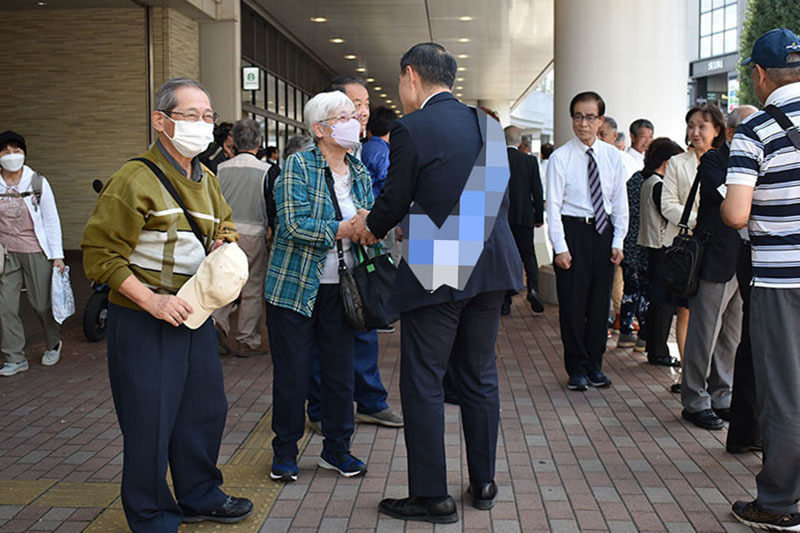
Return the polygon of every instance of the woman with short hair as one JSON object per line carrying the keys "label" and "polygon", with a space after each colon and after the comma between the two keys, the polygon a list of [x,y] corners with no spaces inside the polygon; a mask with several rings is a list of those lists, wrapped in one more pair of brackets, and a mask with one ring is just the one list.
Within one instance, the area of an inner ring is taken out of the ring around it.
{"label": "woman with short hair", "polygon": [[12,376],[30,368],[25,353],[25,332],[19,312],[19,302],[23,284],[27,290],[27,297],[44,329],[45,350],[40,363],[46,366],[54,365],[59,361],[62,346],[59,323],[54,319],[51,304],[51,281],[54,266],[63,274],[66,268],[63,257],[61,225],[52,189],[46,179],[24,164],[27,154],[25,139],[15,131],[0,132],[0,242],[6,253],[5,265],[0,280],[0,346],[6,361],[0,369],[0,376]]}
{"label": "woman with short hair", "polygon": [[[304,407],[311,374],[310,365],[315,343],[319,350],[321,373],[323,450],[319,462],[320,467],[334,470],[347,477],[362,475],[367,469],[364,463],[350,454],[350,441],[354,428],[353,397],[354,375],[354,330],[347,323],[339,290],[338,258],[336,241],[341,239],[346,266],[353,267],[350,238],[355,235],[355,220],[359,209],[370,209],[374,201],[368,172],[364,164],[348,152],[359,143],[360,124],[355,117],[355,106],[343,92],[334,91],[318,94],[305,105],[304,115],[315,142],[313,149],[292,154],[285,162],[283,170],[275,184],[277,219],[275,237],[266,280],[267,319],[274,375],[272,428],[276,436],[272,442],[274,454],[270,477],[275,480],[292,481],[297,480],[297,442],[303,435],[305,423]],[[331,180],[343,219],[338,222],[326,180]]]}

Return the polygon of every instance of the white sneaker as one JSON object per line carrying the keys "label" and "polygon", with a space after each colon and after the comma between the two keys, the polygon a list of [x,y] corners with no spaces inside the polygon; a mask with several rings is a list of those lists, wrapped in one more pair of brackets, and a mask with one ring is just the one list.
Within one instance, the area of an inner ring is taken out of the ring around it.
{"label": "white sneaker", "polygon": [[45,366],[52,366],[59,362],[60,358],[60,353],[63,345],[63,341],[59,341],[56,349],[51,349],[45,351],[42,357],[41,364]]}
{"label": "white sneaker", "polygon": [[6,362],[0,370],[0,376],[12,376],[18,373],[29,370],[29,365],[27,360],[19,363],[10,363]]}

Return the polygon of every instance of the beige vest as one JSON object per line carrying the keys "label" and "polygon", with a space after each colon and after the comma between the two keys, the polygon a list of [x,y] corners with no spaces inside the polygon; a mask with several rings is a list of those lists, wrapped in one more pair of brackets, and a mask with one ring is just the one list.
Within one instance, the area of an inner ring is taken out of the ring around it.
{"label": "beige vest", "polygon": [[662,178],[656,173],[647,178],[641,187],[640,210],[640,219],[639,232],[637,244],[644,247],[659,249],[662,247],[662,237],[667,225],[667,221],[660,213],[653,199],[653,188],[658,183],[663,182]]}

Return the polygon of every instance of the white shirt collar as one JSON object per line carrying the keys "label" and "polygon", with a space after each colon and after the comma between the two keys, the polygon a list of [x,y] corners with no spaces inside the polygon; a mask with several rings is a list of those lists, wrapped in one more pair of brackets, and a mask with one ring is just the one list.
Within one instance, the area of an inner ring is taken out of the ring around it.
{"label": "white shirt collar", "polygon": [[513,145],[507,145],[507,148],[509,148],[513,149],[518,150],[518,147]]}
{"label": "white shirt collar", "polygon": [[783,86],[776,89],[770,94],[765,103],[765,105],[778,105],[791,98],[794,98],[800,96],[800,82],[795,82]]}
{"label": "white shirt collar", "polygon": [[604,142],[597,137],[595,139],[594,143],[590,146],[588,146],[584,143],[577,137],[573,137],[574,145],[576,148],[582,152],[586,152],[590,147],[596,155],[599,147],[598,143]]}
{"label": "white shirt collar", "polygon": [[437,92],[428,96],[422,104],[420,108],[420,110],[424,108],[427,103],[434,97],[439,94],[445,93],[450,91],[444,90]]}

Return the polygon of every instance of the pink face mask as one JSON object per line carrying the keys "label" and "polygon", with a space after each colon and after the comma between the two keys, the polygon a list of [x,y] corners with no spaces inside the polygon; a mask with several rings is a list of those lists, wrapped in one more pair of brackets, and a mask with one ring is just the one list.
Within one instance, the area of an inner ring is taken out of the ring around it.
{"label": "pink face mask", "polygon": [[334,139],[339,145],[348,150],[356,147],[360,142],[359,138],[361,126],[357,119],[350,119],[349,120],[331,125],[329,124],[332,130],[330,137]]}

